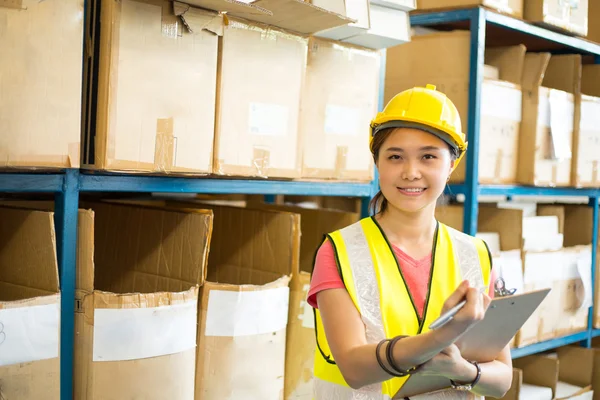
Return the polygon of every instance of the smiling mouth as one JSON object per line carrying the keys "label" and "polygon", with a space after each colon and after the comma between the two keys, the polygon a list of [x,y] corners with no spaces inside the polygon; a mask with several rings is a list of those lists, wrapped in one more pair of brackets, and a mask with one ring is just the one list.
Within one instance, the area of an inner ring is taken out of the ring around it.
{"label": "smiling mouth", "polygon": [[404,192],[418,194],[423,192],[428,189],[424,188],[407,188],[397,187],[397,189]]}

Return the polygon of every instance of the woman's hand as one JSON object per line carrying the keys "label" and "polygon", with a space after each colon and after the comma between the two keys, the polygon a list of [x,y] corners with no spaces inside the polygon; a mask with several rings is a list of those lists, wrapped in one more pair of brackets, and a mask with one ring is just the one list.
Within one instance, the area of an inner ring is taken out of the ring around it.
{"label": "woman's hand", "polygon": [[456,345],[452,344],[443,350],[437,355],[430,360],[423,364],[417,369],[416,373],[424,375],[440,375],[457,382],[464,383],[474,382],[477,374],[477,368],[462,357],[460,351]]}
{"label": "woman's hand", "polygon": [[456,305],[466,298],[466,303],[457,313],[450,322],[444,326],[439,330],[445,330],[455,337],[459,337],[484,318],[487,309],[491,301],[490,297],[486,294],[481,292],[476,288],[470,287],[469,282],[465,280],[461,284],[446,301],[442,309],[442,314]]}

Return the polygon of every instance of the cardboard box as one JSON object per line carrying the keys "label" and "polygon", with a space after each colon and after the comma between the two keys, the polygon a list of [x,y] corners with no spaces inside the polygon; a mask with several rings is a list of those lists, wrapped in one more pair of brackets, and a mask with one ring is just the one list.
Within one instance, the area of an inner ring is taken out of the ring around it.
{"label": "cardboard box", "polygon": [[315,34],[315,36],[339,41],[366,32],[371,27],[370,18],[370,4],[368,0],[346,0],[345,3],[346,16],[354,21],[345,25],[334,28],[321,31]]}
{"label": "cardboard box", "polygon": [[222,16],[215,12],[206,11],[168,0],[110,0],[101,2],[100,20],[94,22],[101,25],[99,43],[97,112],[95,129],[88,131],[88,142],[95,144],[94,151],[86,147],[84,157],[86,167],[105,170],[192,174],[206,174],[211,172],[217,74],[218,35],[222,35],[223,25]]}
{"label": "cardboard box", "polygon": [[[199,207],[211,209],[216,217],[211,244],[207,281],[201,289],[199,336],[196,371],[196,399],[220,399],[232,396],[267,399],[282,398],[284,389],[286,339],[289,305],[289,283],[292,273],[299,269],[300,217],[296,214],[283,212],[193,203],[167,203],[173,206],[189,209]],[[261,368],[257,368],[256,361],[260,360]]]}
{"label": "cardboard box", "polygon": [[588,0],[565,1],[545,0],[528,0],[524,2],[524,18],[529,21],[543,25],[549,28],[558,28],[561,30],[570,32],[582,36],[586,36],[588,32]]}
{"label": "cardboard box", "polygon": [[[593,1],[588,1],[588,21],[593,21],[600,17],[600,3]],[[588,23],[588,30],[587,39],[594,42],[599,43],[600,41],[600,26],[594,24]]]}
{"label": "cardboard box", "polygon": [[[521,84],[526,48],[521,45],[486,50],[486,65],[498,68],[500,81],[484,79],[482,92],[479,155],[479,182],[484,183],[516,183],[518,152],[522,116],[521,111]],[[388,49],[385,88],[385,103],[401,91],[417,86],[434,85],[451,99],[457,108],[461,117],[463,132],[467,130],[468,119],[470,31],[452,31],[413,37],[410,43]],[[451,176],[451,182],[463,182],[465,178],[466,164],[464,159]],[[426,51],[430,56],[426,59],[421,56]]]}
{"label": "cardboard box", "polygon": [[309,2],[313,5],[335,13],[346,17],[346,6],[344,0],[312,0]]}
{"label": "cardboard box", "polygon": [[159,399],[172,398],[193,400],[194,396],[198,311],[198,291],[206,276],[206,266],[212,226],[212,212],[204,210],[185,212],[136,206],[101,203],[83,203],[81,206],[93,208],[79,211],[75,330],[74,398],[81,399],[129,398]]}
{"label": "cardboard box", "polygon": [[[557,358],[552,358],[542,355],[534,355],[526,357],[520,358],[513,360],[513,367],[522,370],[523,381],[519,395],[519,399],[525,400],[533,398],[531,389],[540,388],[545,388],[550,389],[550,397],[539,397],[542,398],[552,400],[555,394],[559,375],[559,362]],[[542,395],[548,392],[547,390],[542,390]],[[539,390],[534,392],[539,394]]]}
{"label": "cardboard box", "polygon": [[370,4],[370,8],[369,12],[370,18],[370,28],[357,34],[357,35],[342,39],[343,42],[349,43],[373,49],[384,49],[403,44],[411,40],[411,26],[408,12],[373,4]]}
{"label": "cardboard box", "polygon": [[545,52],[526,55],[523,83],[523,118],[519,148],[518,182],[522,184],[541,186],[569,186],[571,176],[572,140],[575,127],[575,111],[574,94],[579,92],[581,72],[581,57],[577,55],[551,56]]}
{"label": "cardboard box", "polygon": [[417,9],[417,0],[371,0],[370,3],[371,4],[379,5],[387,8],[400,10],[405,11],[411,11]]}
{"label": "cardboard box", "polygon": [[306,78],[303,90],[300,117],[300,133],[303,145],[302,154],[302,178],[311,178],[368,181],[373,179],[373,159],[368,146],[369,138],[369,130],[360,127],[367,127],[377,110],[381,56],[377,52],[311,37],[309,44],[309,48]]}
{"label": "cardboard box", "polygon": [[[559,373],[556,396],[557,398],[576,399],[587,399],[591,400],[597,396],[596,391],[600,389],[600,351],[596,349],[590,349],[572,345],[557,349],[557,356],[559,363]],[[566,394],[564,389],[567,389]]]}
{"label": "cardboard box", "polygon": [[471,7],[482,6],[517,17],[522,18],[523,14],[523,3],[530,0],[418,0],[417,7],[420,10],[445,9],[464,7]]}
{"label": "cardboard box", "polygon": [[3,61],[0,66],[0,91],[2,95],[0,103],[0,168],[80,168],[80,140],[83,40],[83,0],[68,0],[41,2],[34,0],[4,2],[0,6],[0,18],[2,29],[0,40]]}
{"label": "cardboard box", "polygon": [[301,219],[300,272],[293,274],[290,284],[290,296],[289,319],[287,331],[284,394],[284,400],[311,400],[313,393],[313,377],[314,357],[316,345],[315,338],[313,309],[306,301],[310,285],[310,281],[315,255],[323,240],[324,235],[347,226],[359,220],[359,214],[321,209],[315,210],[291,206],[261,205],[267,209],[291,212],[299,214]]}
{"label": "cardboard box", "polygon": [[0,206],[0,279],[0,342],[3,346],[0,356],[0,397],[9,399],[22,397],[56,400],[60,399],[60,363],[59,358],[60,336],[60,294],[53,212],[6,208]]}
{"label": "cardboard box", "polygon": [[[321,0],[320,6],[316,6],[309,1],[299,0],[256,0],[248,3],[239,1],[221,0],[185,0],[185,3],[206,9],[224,12],[233,17],[242,18],[262,24],[279,27],[287,31],[294,32],[305,35],[310,35],[320,31],[342,26],[354,22],[355,18],[345,16],[321,7],[334,0]],[[350,9],[350,1],[346,1],[346,8]]]}
{"label": "cardboard box", "polygon": [[[225,28],[220,49],[215,146],[214,151],[214,174],[226,175],[289,178],[299,178],[301,174],[300,147],[298,143],[298,127],[301,93],[305,72],[307,53],[307,39],[276,29],[252,24],[229,18],[229,25]],[[265,63],[265,59],[278,61]]]}
{"label": "cardboard box", "polygon": [[579,187],[600,187],[599,167],[600,159],[600,83],[600,66],[592,65],[585,65],[582,67],[581,90],[581,95],[576,97],[575,110],[576,122],[576,127],[573,139],[573,153],[571,177],[571,185]]}

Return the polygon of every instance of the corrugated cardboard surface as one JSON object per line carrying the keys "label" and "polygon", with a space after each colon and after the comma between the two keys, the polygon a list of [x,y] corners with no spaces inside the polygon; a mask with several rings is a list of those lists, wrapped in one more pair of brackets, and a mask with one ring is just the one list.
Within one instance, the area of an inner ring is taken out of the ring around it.
{"label": "corrugated cardboard surface", "polygon": [[[301,91],[304,79],[307,53],[307,39],[268,27],[254,25],[230,18],[221,40],[217,105],[216,131],[213,172],[222,175],[298,178],[301,172],[300,146],[298,142],[298,125]],[[264,63],[262,59],[272,59],[278,62]]]}
{"label": "corrugated cardboard surface", "polygon": [[303,142],[302,157],[303,162],[302,178],[347,179],[369,181],[373,179],[373,160],[368,147],[369,135],[368,124],[377,111],[380,65],[380,55],[376,52],[347,45],[343,45],[322,39],[310,38],[306,78],[302,94],[302,104],[300,116],[300,133]]}
{"label": "corrugated cardboard surface", "polygon": [[[514,209],[503,209],[488,205],[482,205],[479,207],[478,220],[478,230],[481,232],[497,232],[500,236],[500,246],[502,251],[517,250],[522,248],[523,240],[522,234],[523,218],[523,211]],[[459,205],[454,205],[450,206],[436,207],[436,218],[441,222],[451,227],[463,231],[463,207]]]}
{"label": "corrugated cardboard surface", "polygon": [[290,285],[290,301],[286,349],[285,378],[285,400],[312,400],[312,384],[314,355],[315,349],[314,317],[312,309],[306,302],[316,252],[323,240],[324,235],[347,226],[359,220],[359,214],[320,209],[315,210],[298,207],[262,204],[267,209],[294,212],[301,216],[300,272],[293,275]]}
{"label": "corrugated cardboard surface", "polygon": [[80,164],[80,124],[81,108],[83,28],[83,0],[68,0],[40,2],[36,0],[18,1],[23,10],[0,7],[0,46],[3,60],[0,66],[0,138],[0,167],[67,167],[78,168]]}
{"label": "corrugated cardboard surface", "polygon": [[460,7],[472,7],[482,5],[489,8],[518,17],[523,17],[523,3],[531,0],[417,0],[417,9],[421,10],[432,9],[444,9]]}
{"label": "corrugated cardboard surface", "polygon": [[198,298],[198,286],[204,282],[213,215],[208,211],[185,212],[140,206],[85,202],[81,204],[94,210],[80,210],[78,224],[78,266],[75,353],[75,397],[79,399],[128,398],[138,397],[157,400],[167,398],[194,399],[194,389],[196,348],[169,355],[125,361],[93,362],[95,310],[103,308],[122,309],[134,309],[181,304]]}
{"label": "corrugated cardboard surface", "polygon": [[599,168],[600,158],[600,122],[599,118],[600,112],[600,67],[595,65],[583,65],[581,73],[581,95],[576,96],[575,110],[576,122],[576,130],[573,139],[573,157],[571,177],[572,185],[586,187],[596,187],[600,186]]}
{"label": "corrugated cardboard surface", "polygon": [[559,371],[559,363],[558,359],[548,357],[541,355],[534,355],[513,360],[513,366],[522,370],[523,372],[523,382],[533,385],[551,388],[554,396],[556,390],[556,385],[558,381]]}
{"label": "corrugated cardboard surface", "polygon": [[[57,260],[53,213],[51,212],[0,207],[0,309],[31,307],[35,306],[60,303]],[[31,398],[60,399],[60,376],[59,357],[17,364],[0,367],[0,394],[7,399]]]}
{"label": "corrugated cardboard surface", "polygon": [[[526,20],[547,25],[574,33],[579,35],[586,36],[588,31],[588,0],[578,0],[573,6],[571,2],[562,2],[551,0],[526,0],[524,3],[524,17]],[[591,4],[595,1],[591,0]]]}
{"label": "corrugated cardboard surface", "polygon": [[222,31],[222,18],[215,13],[192,8],[180,3],[175,9],[180,16],[175,15],[173,3],[167,0],[111,0],[102,2],[101,22],[98,109],[95,143],[96,147],[95,159],[89,161],[96,168],[104,169],[146,172],[210,173],[212,169],[212,149],[214,137],[214,122],[217,70],[218,36]]}
{"label": "corrugated cardboard surface", "polygon": [[[553,96],[562,97],[560,106],[553,105],[563,112],[571,112],[574,122],[577,118],[575,112],[574,97],[580,90],[581,68],[581,57],[572,55],[566,56],[551,56],[546,52],[526,55],[525,68],[523,78],[523,118],[519,148],[519,160],[518,179],[519,183],[524,184],[543,186],[569,186],[571,179],[571,158],[555,159],[552,155],[551,148],[552,144],[551,131],[552,119],[550,100]],[[573,134],[576,130],[575,122],[568,133],[569,128],[561,128],[556,130],[563,133],[571,149]]]}
{"label": "corrugated cardboard surface", "polygon": [[[519,121],[522,119],[521,108],[514,106],[515,98],[519,96],[524,69],[526,48],[522,45],[490,49],[486,51],[486,64],[498,68],[500,81],[485,80],[482,100],[479,154],[480,183],[516,183],[516,162],[521,129]],[[385,91],[385,102],[389,101],[397,93],[415,86],[436,85],[438,90],[447,95],[456,106],[461,117],[463,131],[467,131],[468,115],[470,33],[466,31],[454,31],[413,37],[410,43],[387,49],[387,60]],[[463,182],[465,178],[466,164],[463,160],[451,176],[451,182]],[[425,51],[429,55],[426,59],[421,56]],[[499,96],[510,100],[497,101]]]}
{"label": "corrugated cardboard surface", "polygon": [[185,0],[190,4],[207,9],[226,12],[232,16],[246,19],[260,23],[279,27],[294,32],[302,34],[311,34],[323,30],[347,24],[354,20],[316,6],[307,1],[299,0],[258,0],[248,4],[234,0]]}

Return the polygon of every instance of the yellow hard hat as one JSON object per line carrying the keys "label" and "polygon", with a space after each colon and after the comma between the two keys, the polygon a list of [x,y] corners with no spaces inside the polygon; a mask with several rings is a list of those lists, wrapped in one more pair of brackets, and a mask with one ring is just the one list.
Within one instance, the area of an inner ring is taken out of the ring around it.
{"label": "yellow hard hat", "polygon": [[371,123],[371,143],[374,136],[380,131],[387,128],[417,128],[433,134],[458,150],[459,156],[455,163],[454,167],[459,164],[467,149],[466,135],[462,131],[461,119],[457,109],[450,99],[444,94],[436,90],[436,86],[428,84],[425,88],[421,87],[416,87],[402,92],[393,97],[386,106],[383,111],[378,113]]}

